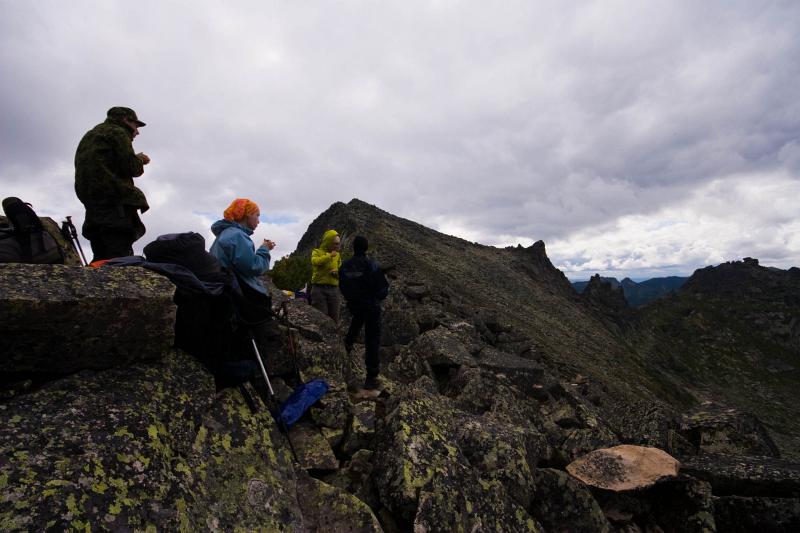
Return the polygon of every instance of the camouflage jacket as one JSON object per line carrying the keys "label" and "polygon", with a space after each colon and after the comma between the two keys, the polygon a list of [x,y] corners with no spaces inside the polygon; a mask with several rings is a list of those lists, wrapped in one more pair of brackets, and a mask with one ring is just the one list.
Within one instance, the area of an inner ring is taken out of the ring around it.
{"label": "camouflage jacket", "polygon": [[86,133],[79,143],[75,157],[75,188],[78,198],[86,207],[95,206],[125,205],[139,208],[143,212],[149,208],[144,193],[133,184],[133,178],[143,174],[143,163],[136,155],[133,149],[131,135],[127,127],[112,119],[108,119]]}

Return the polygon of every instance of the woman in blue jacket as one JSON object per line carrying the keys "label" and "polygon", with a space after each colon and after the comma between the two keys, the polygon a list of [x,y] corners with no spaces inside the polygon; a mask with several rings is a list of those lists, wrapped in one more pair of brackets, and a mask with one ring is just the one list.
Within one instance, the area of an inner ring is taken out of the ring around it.
{"label": "woman in blue jacket", "polygon": [[259,223],[260,210],[256,203],[248,199],[239,198],[233,201],[224,212],[224,219],[219,220],[210,227],[216,238],[210,249],[210,253],[216,257],[225,269],[235,272],[240,282],[246,283],[247,287],[267,296],[268,292],[261,280],[261,276],[270,268],[270,252],[275,246],[274,242],[267,239],[256,249],[254,244],[250,237]]}
{"label": "woman in blue jacket", "polygon": [[[270,251],[276,244],[266,238],[257,250],[250,236],[259,224],[260,211],[258,205],[248,199],[235,199],[224,212],[224,219],[215,222],[211,228],[216,238],[209,251],[228,272],[235,273],[244,299],[237,302],[238,317],[259,345],[259,349],[263,354],[268,348],[271,336],[269,319],[271,312],[271,301],[267,290],[261,281],[261,277],[270,267]],[[234,356],[221,362],[220,381],[217,386],[231,386],[251,378],[257,370],[255,361],[248,358],[240,358],[248,351],[240,345]]]}

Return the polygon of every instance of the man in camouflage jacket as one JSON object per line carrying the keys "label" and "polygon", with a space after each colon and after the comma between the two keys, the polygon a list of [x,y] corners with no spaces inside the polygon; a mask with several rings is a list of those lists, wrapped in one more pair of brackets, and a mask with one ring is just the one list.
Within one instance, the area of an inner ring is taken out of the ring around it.
{"label": "man in camouflage jacket", "polygon": [[106,120],[86,133],[80,141],[75,157],[75,188],[78,198],[85,205],[86,215],[82,230],[83,236],[90,241],[94,256],[93,261],[133,254],[132,244],[145,234],[145,228],[139,217],[138,211],[145,212],[149,207],[142,191],[133,185],[133,178],[143,175],[144,167],[151,160],[143,153],[135,153],[131,143],[138,134],[138,128],[145,126],[131,108],[113,107],[108,111]]}

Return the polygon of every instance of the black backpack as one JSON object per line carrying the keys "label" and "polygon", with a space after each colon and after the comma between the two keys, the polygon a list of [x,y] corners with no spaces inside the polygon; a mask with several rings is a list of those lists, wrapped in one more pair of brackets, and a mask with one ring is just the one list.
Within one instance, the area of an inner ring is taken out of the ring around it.
{"label": "black backpack", "polygon": [[59,244],[49,232],[45,230],[39,218],[30,205],[15,197],[7,197],[2,202],[2,206],[10,224],[10,228],[4,229],[0,234],[0,263],[11,263],[64,264],[64,253]]}
{"label": "black backpack", "polygon": [[202,235],[194,232],[162,235],[144,247],[144,254],[148,261],[159,263],[169,263],[181,265],[189,269],[202,281],[215,282],[225,282],[227,278],[216,258],[205,250],[205,240]]}
{"label": "black backpack", "polygon": [[384,274],[375,262],[365,256],[354,256],[343,264],[339,271],[339,287],[349,305],[359,306],[364,305],[373,305],[386,298],[389,286]]}

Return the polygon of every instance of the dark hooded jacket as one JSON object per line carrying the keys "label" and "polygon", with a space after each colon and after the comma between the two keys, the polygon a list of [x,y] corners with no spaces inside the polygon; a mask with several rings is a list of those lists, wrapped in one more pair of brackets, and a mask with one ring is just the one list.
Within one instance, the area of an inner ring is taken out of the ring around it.
{"label": "dark hooded jacket", "polygon": [[380,301],[387,297],[389,286],[385,276],[375,261],[367,257],[364,252],[356,252],[352,258],[344,262],[339,271],[339,287],[347,302],[348,307],[352,309],[363,309],[372,308],[380,305]]}
{"label": "dark hooded jacket", "polygon": [[143,175],[143,163],[135,154],[132,144],[132,131],[117,118],[107,118],[103,123],[99,124],[84,135],[78,146],[75,157],[75,189],[78,197],[88,210],[97,207],[125,206],[135,208],[145,212],[149,207],[143,192],[133,185],[133,178]]}

